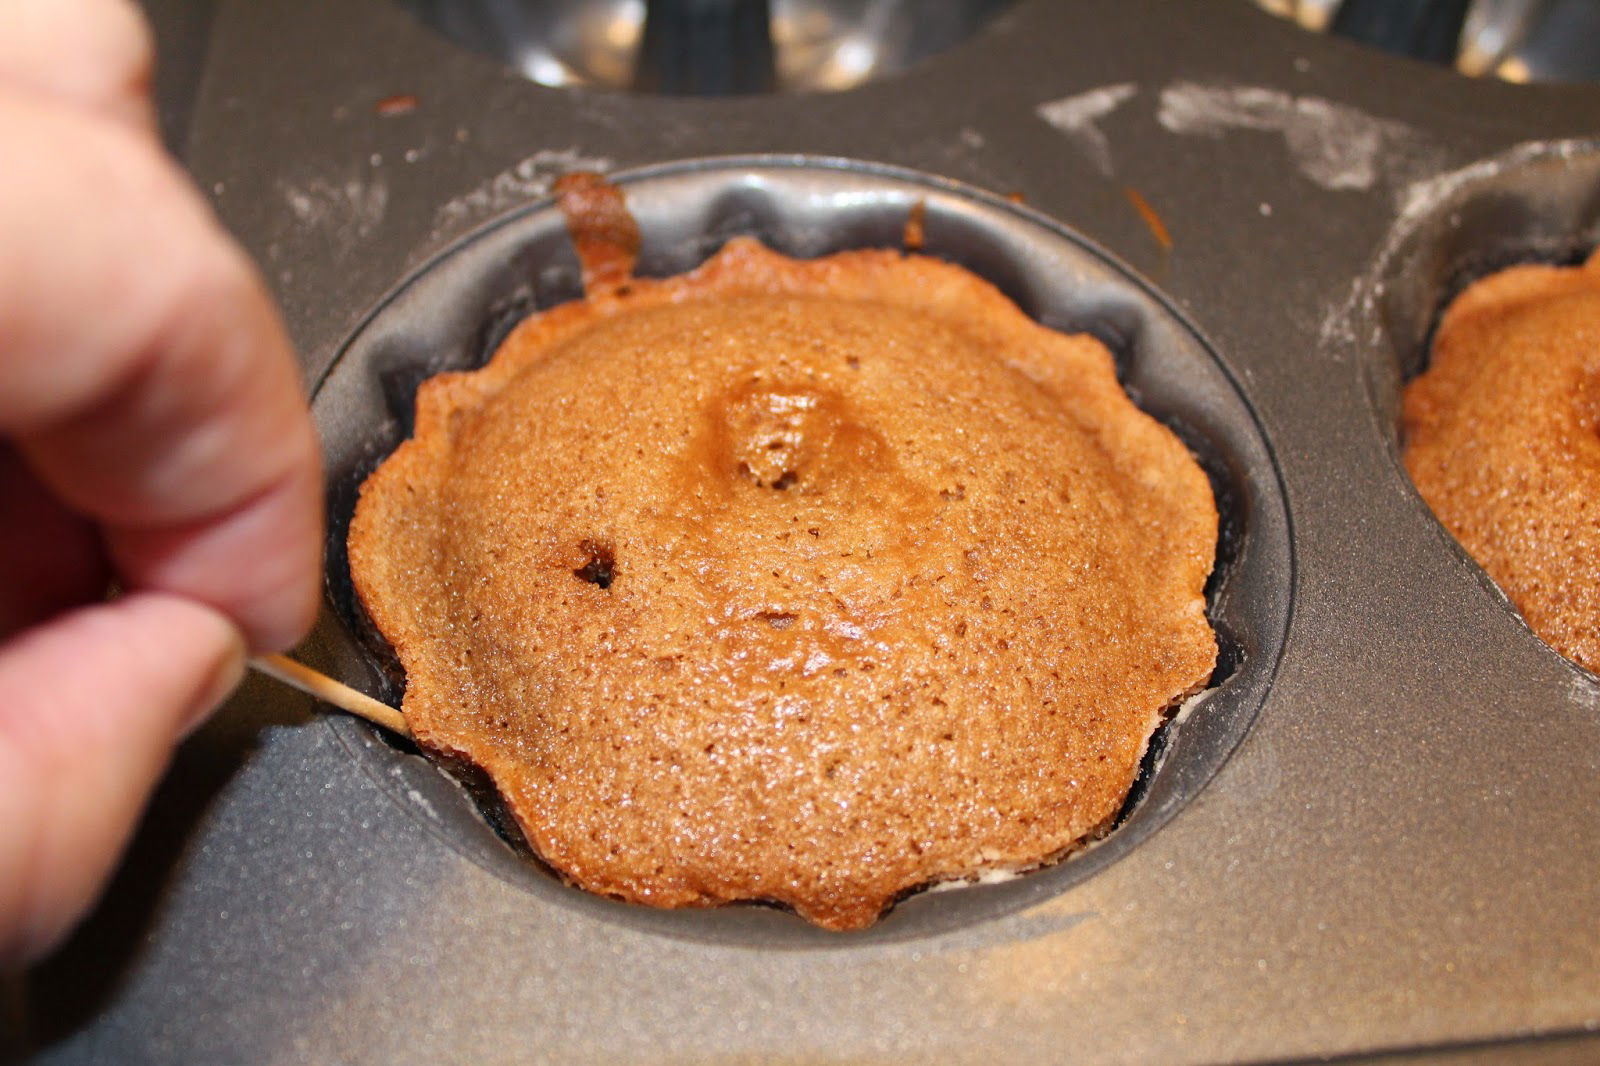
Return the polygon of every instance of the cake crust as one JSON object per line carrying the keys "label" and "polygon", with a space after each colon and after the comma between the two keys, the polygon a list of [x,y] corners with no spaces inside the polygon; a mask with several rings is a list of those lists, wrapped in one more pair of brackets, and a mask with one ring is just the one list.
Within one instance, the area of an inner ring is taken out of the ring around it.
{"label": "cake crust", "polygon": [[486,769],[536,852],[576,885],[617,898],[669,908],[751,899],[781,902],[826,929],[862,928],[908,889],[993,869],[1026,869],[1068,853],[1115,818],[1162,712],[1209,678],[1217,652],[1202,602],[1218,521],[1206,476],[1174,435],[1129,402],[1103,344],[1037,326],[991,286],[952,264],[875,249],[798,262],[739,238],[694,272],[668,280],[626,279],[523,321],[481,371],[440,375],[419,390],[415,434],[365,482],[348,539],[355,589],[407,672],[404,712],[422,746]]}

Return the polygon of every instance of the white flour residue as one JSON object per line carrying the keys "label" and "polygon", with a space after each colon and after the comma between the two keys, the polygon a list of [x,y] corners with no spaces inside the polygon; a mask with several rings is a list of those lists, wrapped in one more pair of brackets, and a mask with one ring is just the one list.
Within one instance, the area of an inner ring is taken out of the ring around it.
{"label": "white flour residue", "polygon": [[[1359,308],[1369,309],[1376,295],[1363,277],[1359,277],[1351,282],[1344,298],[1330,305],[1319,327],[1319,349],[1337,361],[1345,358],[1346,350],[1357,344],[1356,315]],[[1368,340],[1372,344],[1378,343],[1379,338],[1375,335]]]}
{"label": "white flour residue", "polygon": [[1108,138],[1096,124],[1138,93],[1138,87],[1133,83],[1120,83],[1102,87],[1041,104],[1035,109],[1039,117],[1071,140],[1103,176],[1110,178],[1115,170]]}
{"label": "white flour residue", "polygon": [[[1395,193],[1397,217],[1370,270],[1353,281],[1345,298],[1330,307],[1318,331],[1322,349],[1332,351],[1340,345],[1381,344],[1374,305],[1383,293],[1382,280],[1395,257],[1418,229],[1444,205],[1463,197],[1465,189],[1491,180],[1511,168],[1523,167],[1540,158],[1565,159],[1594,150],[1593,143],[1579,140],[1528,142],[1500,156],[1478,161],[1461,168],[1402,183]],[[1356,320],[1368,322],[1369,336],[1357,337]],[[1418,165],[1427,165],[1426,157],[1418,157]]]}
{"label": "white flour residue", "polygon": [[584,155],[577,147],[558,150],[543,150],[530,156],[464,195],[447,202],[436,212],[433,227],[436,235],[481,220],[519,203],[537,199],[547,194],[556,178],[571,171],[607,172],[613,165],[610,158]]}
{"label": "white flour residue", "polygon": [[1417,218],[1467,185],[1491,179],[1510,169],[1525,166],[1538,158],[1570,159],[1579,155],[1595,153],[1593,141],[1575,140],[1527,142],[1500,156],[1476,162],[1463,168],[1410,183],[1399,192],[1396,203],[1401,219],[1396,230],[1408,230]]}
{"label": "white flour residue", "polygon": [[[423,793],[406,781],[406,777],[411,768],[406,764],[397,763],[390,766],[388,771],[389,775],[403,787],[407,798],[418,807],[425,811],[431,820],[439,822],[439,815],[436,809]],[[454,780],[442,771],[438,771],[449,780]]]}
{"label": "white flour residue", "polygon": [[1295,166],[1310,180],[1329,190],[1367,190],[1387,175],[1384,171],[1389,156],[1413,137],[1411,128],[1399,122],[1378,118],[1349,106],[1313,96],[1295,96],[1278,90],[1251,86],[1208,85],[1190,82],[1175,82],[1162,90],[1157,118],[1172,133],[1218,138],[1235,129],[1281,133]]}
{"label": "white flour residue", "polygon": [[418,806],[427,812],[428,816],[436,822],[440,819],[438,813],[431,803],[417,789],[408,787],[406,791],[409,799]]}
{"label": "white flour residue", "polygon": [[1574,701],[1591,711],[1600,712],[1600,686],[1587,678],[1577,677],[1572,680],[1571,688]]}
{"label": "white flour residue", "polygon": [[1004,883],[1020,878],[1028,869],[986,867],[979,869],[973,874],[942,880],[929,885],[925,891],[929,893],[939,893],[982,885],[990,885]]}
{"label": "white flour residue", "polygon": [[1207,688],[1190,696],[1181,703],[1177,711],[1172,717],[1170,724],[1174,726],[1182,725],[1194,713],[1197,708],[1214,694],[1217,689]]}
{"label": "white flour residue", "polygon": [[327,230],[337,238],[346,242],[368,236],[383,220],[388,204],[388,188],[382,181],[365,181],[354,179],[338,182],[317,178],[300,185],[279,180],[278,189],[296,220],[307,227]]}

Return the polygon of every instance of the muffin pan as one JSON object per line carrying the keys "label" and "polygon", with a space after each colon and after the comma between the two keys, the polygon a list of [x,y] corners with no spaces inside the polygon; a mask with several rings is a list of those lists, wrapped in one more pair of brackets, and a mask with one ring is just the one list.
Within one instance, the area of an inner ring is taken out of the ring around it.
{"label": "muffin pan", "polygon": [[563,168],[612,171],[645,225],[647,273],[683,270],[733,233],[755,233],[794,253],[897,243],[910,204],[927,201],[929,248],[986,276],[1048,325],[1092,330],[1110,343],[1136,400],[1181,433],[1211,471],[1230,530],[1208,606],[1235,651],[1215,693],[1166,734],[1117,830],[1096,849],[1015,882],[914,896],[865,935],[823,935],[772,909],[655,913],[575,893],[513,853],[455,784],[360,724],[316,717],[305,700],[256,681],[184,748],[106,904],[65,951],[30,976],[25,1015],[43,1061],[1042,1061],[1292,1061],[1354,1056],[1568,1062],[1600,1056],[1600,684],[1533,638],[1427,511],[1397,463],[1397,390],[1421,365],[1436,314],[1468,278],[1518,258],[1571,259],[1600,238],[1599,89],[1480,82],[1297,30],[1247,4],[1024,0],[967,43],[896,76],[843,93],[706,100],[542,87],[435,35],[390,0],[221,2],[185,147],[188,164],[281,295],[330,455],[330,608],[302,656],[379,694],[397,695],[342,578],[341,528],[360,478],[404,433],[410,395],[427,372],[481,360],[516,314],[576,295],[575,265],[545,194]]}

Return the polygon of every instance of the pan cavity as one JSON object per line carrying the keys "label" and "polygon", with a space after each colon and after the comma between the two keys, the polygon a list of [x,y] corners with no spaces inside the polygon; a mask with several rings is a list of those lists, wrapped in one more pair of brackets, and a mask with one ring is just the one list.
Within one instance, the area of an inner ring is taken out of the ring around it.
{"label": "pan cavity", "polygon": [[[863,163],[755,156],[669,164],[614,176],[644,234],[637,272],[662,278],[693,269],[735,235],[749,235],[790,256],[809,258],[849,249],[899,247],[908,215],[922,204],[925,253],[955,262],[994,284],[1038,322],[1064,332],[1088,332],[1108,344],[1130,397],[1184,440],[1211,480],[1221,520],[1214,570],[1206,589],[1207,613],[1220,642],[1219,661],[1208,691],[1156,734],[1114,829],[1095,845],[1056,865],[1007,881],[912,895],[866,932],[830,935],[770,906],[734,905],[711,910],[663,911],[611,901],[569,887],[533,859],[483,781],[466,768],[449,779],[420,754],[350,720],[330,724],[390,797],[439,838],[543,904],[675,938],[752,946],[835,949],[915,939],[994,919],[1067,891],[1133,850],[1201,791],[1249,729],[1270,688],[1288,625],[1294,585],[1288,514],[1273,453],[1247,400],[1217,353],[1164,296],[1075,232],[1003,199],[931,175]],[[329,466],[328,590],[330,606],[313,647],[324,667],[348,683],[398,702],[404,682],[391,652],[361,610],[350,583],[345,542],[361,481],[411,433],[415,389],[433,373],[480,366],[525,314],[582,296],[579,267],[559,211],[547,200],[507,216],[452,247],[402,283],[350,338],[317,388],[313,403]],[[786,452],[786,422],[758,419],[750,455],[739,455],[772,494],[803,492],[811,470]],[[629,564],[596,539],[573,559],[574,579],[595,585]],[[759,622],[780,630],[796,620],[776,613]]]}
{"label": "pan cavity", "polygon": [[1366,281],[1358,307],[1357,337],[1373,340],[1366,346],[1369,391],[1375,411],[1397,457],[1400,445],[1400,395],[1403,385],[1425,370],[1435,328],[1448,305],[1470,284],[1497,271],[1523,263],[1574,265],[1600,245],[1600,142],[1561,141],[1532,143],[1435,179],[1408,198],[1414,206],[1397,221]]}
{"label": "pan cavity", "polygon": [[579,86],[681,96],[846,90],[905,70],[974,36],[1016,0],[701,0],[397,0],[422,23],[462,46],[506,63],[533,81],[553,87]]}
{"label": "pan cavity", "polygon": [[1600,80],[1600,7],[1591,0],[1280,0],[1252,0],[1261,9],[1293,21],[1308,30],[1330,33],[1397,55],[1450,67],[1463,75],[1495,78],[1514,83],[1545,82],[1588,82]]}
{"label": "pan cavity", "polygon": [[[1395,224],[1356,301],[1356,337],[1361,343],[1370,401],[1400,479],[1412,487],[1403,463],[1402,392],[1407,384],[1427,369],[1437,327],[1448,306],[1471,284],[1489,275],[1520,264],[1577,265],[1600,246],[1600,143],[1589,141],[1534,142],[1434,179],[1408,197],[1413,206]],[[1485,574],[1483,587],[1507,612],[1517,612]],[[1426,502],[1411,488],[1414,505],[1436,521]]]}

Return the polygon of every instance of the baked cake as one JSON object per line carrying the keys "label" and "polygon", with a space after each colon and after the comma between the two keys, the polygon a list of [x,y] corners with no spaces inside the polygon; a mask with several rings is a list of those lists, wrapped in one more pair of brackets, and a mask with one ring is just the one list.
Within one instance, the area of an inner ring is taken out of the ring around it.
{"label": "baked cake", "polygon": [[1163,713],[1207,681],[1217,652],[1202,600],[1218,530],[1208,479],[1175,436],[1130,403],[1100,342],[1039,327],[987,283],[949,263],[890,250],[853,251],[801,262],[738,238],[694,272],[662,281],[630,277],[637,235],[611,186],[575,177],[562,193],[586,269],[588,297],[525,319],[481,370],[434,377],[418,393],[416,433],[365,482],[348,541],[356,590],[408,673],[403,711],[424,748],[487,770],[535,852],[576,885],[623,900],[670,908],[748,899],[781,902],[826,929],[858,929],[915,886],[1047,863],[1101,832],[1116,816]]}
{"label": "baked cake", "polygon": [[1559,652],[1592,671],[1600,672],[1600,258],[1599,254],[1582,267],[1518,266],[1476,282],[1451,304],[1438,327],[1429,369],[1406,388],[1404,396],[1405,465],[1421,494],[1446,527],[1515,604],[1533,630]]}

